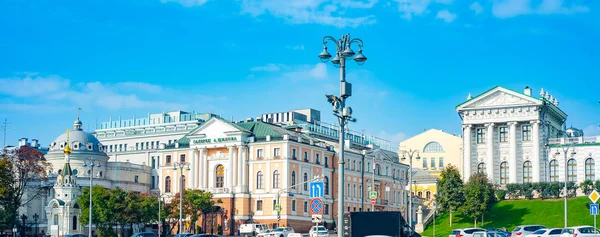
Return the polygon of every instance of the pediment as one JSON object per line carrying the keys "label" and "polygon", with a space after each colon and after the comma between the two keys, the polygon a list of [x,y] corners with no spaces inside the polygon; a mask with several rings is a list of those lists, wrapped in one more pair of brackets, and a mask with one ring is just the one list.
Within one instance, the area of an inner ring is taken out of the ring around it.
{"label": "pediment", "polygon": [[216,118],[212,118],[205,122],[199,127],[189,133],[188,133],[187,137],[192,138],[204,138],[202,137],[211,138],[224,138],[229,136],[238,135],[238,136],[244,133],[247,133],[248,131],[232,123],[222,119]]}
{"label": "pediment", "polygon": [[541,101],[530,96],[512,91],[506,89],[501,87],[498,87],[474,98],[467,102],[459,106],[458,106],[457,110],[479,109],[496,108],[511,107],[518,106],[541,105]]}

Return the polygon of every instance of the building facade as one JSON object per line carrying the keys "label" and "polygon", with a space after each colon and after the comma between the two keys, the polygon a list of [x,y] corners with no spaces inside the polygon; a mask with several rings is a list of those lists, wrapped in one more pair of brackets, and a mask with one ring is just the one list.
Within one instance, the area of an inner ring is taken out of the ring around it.
{"label": "building facade", "polygon": [[589,180],[593,182],[599,179],[600,170],[600,166],[597,166],[595,161],[600,159],[600,136],[587,136],[586,138],[581,130],[576,130],[571,128],[567,130],[566,136],[559,138],[551,138],[549,141],[549,182],[564,182],[565,180],[579,184],[584,181]]}
{"label": "building facade", "polygon": [[494,184],[500,184],[549,181],[550,179],[548,150],[546,146],[550,138],[555,138],[559,136],[567,116],[558,106],[558,101],[542,89],[539,95],[533,95],[532,90],[528,87],[521,93],[497,86],[475,97],[468,96],[466,101],[458,105],[456,109],[462,120],[463,134],[463,154],[464,158],[463,178],[466,182],[470,176],[476,172],[485,173]]}
{"label": "building facade", "polygon": [[[430,129],[424,132],[400,142],[400,150],[414,150],[419,151],[420,160],[413,160],[413,167],[417,168],[437,177],[440,177],[441,172],[447,165],[453,165],[457,167],[462,175],[463,167],[462,144],[463,140],[461,137],[447,133],[441,130],[434,129]],[[411,161],[407,159],[403,160],[401,158],[400,162],[407,164]]]}

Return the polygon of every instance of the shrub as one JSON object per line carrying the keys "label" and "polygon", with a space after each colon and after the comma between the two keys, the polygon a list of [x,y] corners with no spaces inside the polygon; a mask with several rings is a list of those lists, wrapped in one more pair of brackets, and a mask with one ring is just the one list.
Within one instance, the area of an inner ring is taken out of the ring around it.
{"label": "shrub", "polygon": [[506,199],[506,196],[508,192],[505,190],[501,189],[497,189],[495,192],[497,199],[501,201]]}

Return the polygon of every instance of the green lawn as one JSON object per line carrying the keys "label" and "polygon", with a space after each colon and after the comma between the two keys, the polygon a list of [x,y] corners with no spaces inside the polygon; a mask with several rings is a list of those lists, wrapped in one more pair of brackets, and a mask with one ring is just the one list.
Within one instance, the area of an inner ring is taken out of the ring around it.
{"label": "green lawn", "polygon": [[[506,227],[509,232],[513,230],[515,226],[526,224],[541,224],[550,227],[564,227],[564,199],[554,199],[552,200],[512,200],[502,201],[496,204],[489,212],[484,215],[484,228],[499,227]],[[593,225],[593,216],[589,215],[589,210],[585,204],[591,201],[586,197],[579,197],[577,198],[569,199],[568,208],[568,222],[569,226],[585,225]],[[435,237],[446,237],[450,234],[452,229],[459,228],[474,227],[474,219],[455,214],[452,227],[449,226],[449,215],[445,213],[437,217],[435,223]],[[430,237],[433,236],[433,223],[431,223],[421,235]],[[481,227],[481,218],[478,218],[477,227]]]}

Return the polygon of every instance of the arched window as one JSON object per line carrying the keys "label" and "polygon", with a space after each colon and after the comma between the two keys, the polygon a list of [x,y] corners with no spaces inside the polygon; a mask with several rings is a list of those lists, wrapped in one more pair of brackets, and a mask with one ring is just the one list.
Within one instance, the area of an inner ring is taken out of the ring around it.
{"label": "arched window", "polygon": [[166,193],[170,193],[171,191],[171,178],[172,177],[169,176],[165,177],[165,191]]}
{"label": "arched window", "polygon": [[264,179],[262,171],[258,171],[257,174],[256,178],[257,180],[256,179],[257,185],[256,183],[257,189],[264,189],[263,183],[264,185]]}
{"label": "arched window", "polygon": [[443,152],[443,149],[441,145],[437,142],[430,142],[424,147],[423,152],[426,153],[430,153]]}
{"label": "arched window", "polygon": [[500,166],[500,184],[504,185],[507,184],[508,180],[508,178],[509,166],[507,162],[502,162]]}
{"label": "arched window", "polygon": [[377,175],[381,175],[380,169],[380,165],[379,164],[375,164],[376,166],[376,173]]}
{"label": "arched window", "polygon": [[308,161],[308,154],[305,150],[304,155],[304,161]]}
{"label": "arched window", "polygon": [[486,165],[483,161],[482,163],[479,163],[478,167],[477,172],[481,174],[486,174]]}
{"label": "arched window", "polygon": [[183,163],[184,163],[186,159],[186,155],[185,154],[181,154],[180,157],[180,162]]}
{"label": "arched window", "polygon": [[570,159],[568,162],[567,167],[568,165],[567,170],[568,182],[577,182],[576,165],[576,160],[574,159]]}
{"label": "arched window", "polygon": [[316,161],[315,162],[316,164],[320,164],[319,154],[316,154],[315,158],[316,156]]}
{"label": "arched window", "polygon": [[224,167],[223,165],[219,165],[216,167],[215,176],[216,183],[215,187],[218,188],[223,188],[224,186]]}
{"label": "arched window", "polygon": [[524,183],[528,183],[532,182],[532,162],[530,161],[525,161],[523,165],[523,181]]}
{"label": "arched window", "polygon": [[324,166],[327,167],[328,167],[328,158],[329,157],[325,156],[324,161]]}
{"label": "arched window", "polygon": [[431,199],[431,192],[430,191],[426,191],[426,199],[429,200]]}
{"label": "arched window", "polygon": [[329,195],[329,181],[328,177],[325,176],[324,179],[324,193],[325,195]]}
{"label": "arched window", "polygon": [[[186,179],[185,175],[182,175],[181,177],[182,187],[184,191],[186,188]],[[181,189],[180,192],[182,191]]]}
{"label": "arched window", "polygon": [[303,175],[303,180],[304,184],[303,187],[304,191],[308,191],[308,182],[307,184],[308,179],[308,175],[309,174],[305,173]]}
{"label": "arched window", "polygon": [[296,186],[296,175],[295,171],[292,171],[291,180],[292,189],[296,189],[295,184]]}
{"label": "arched window", "polygon": [[550,182],[558,182],[559,180],[559,164],[557,160],[552,160],[550,163],[550,170],[549,168],[550,176]]}
{"label": "arched window", "polygon": [[422,191],[418,191],[417,196],[420,198],[422,198],[423,194]]}
{"label": "arched window", "polygon": [[72,230],[77,230],[77,216],[73,216],[72,221]]}
{"label": "arched window", "polygon": [[595,181],[595,162],[593,158],[587,158],[585,162],[585,179],[588,180]]}
{"label": "arched window", "polygon": [[280,174],[278,170],[275,170],[273,173],[273,188],[279,188],[280,186]]}

